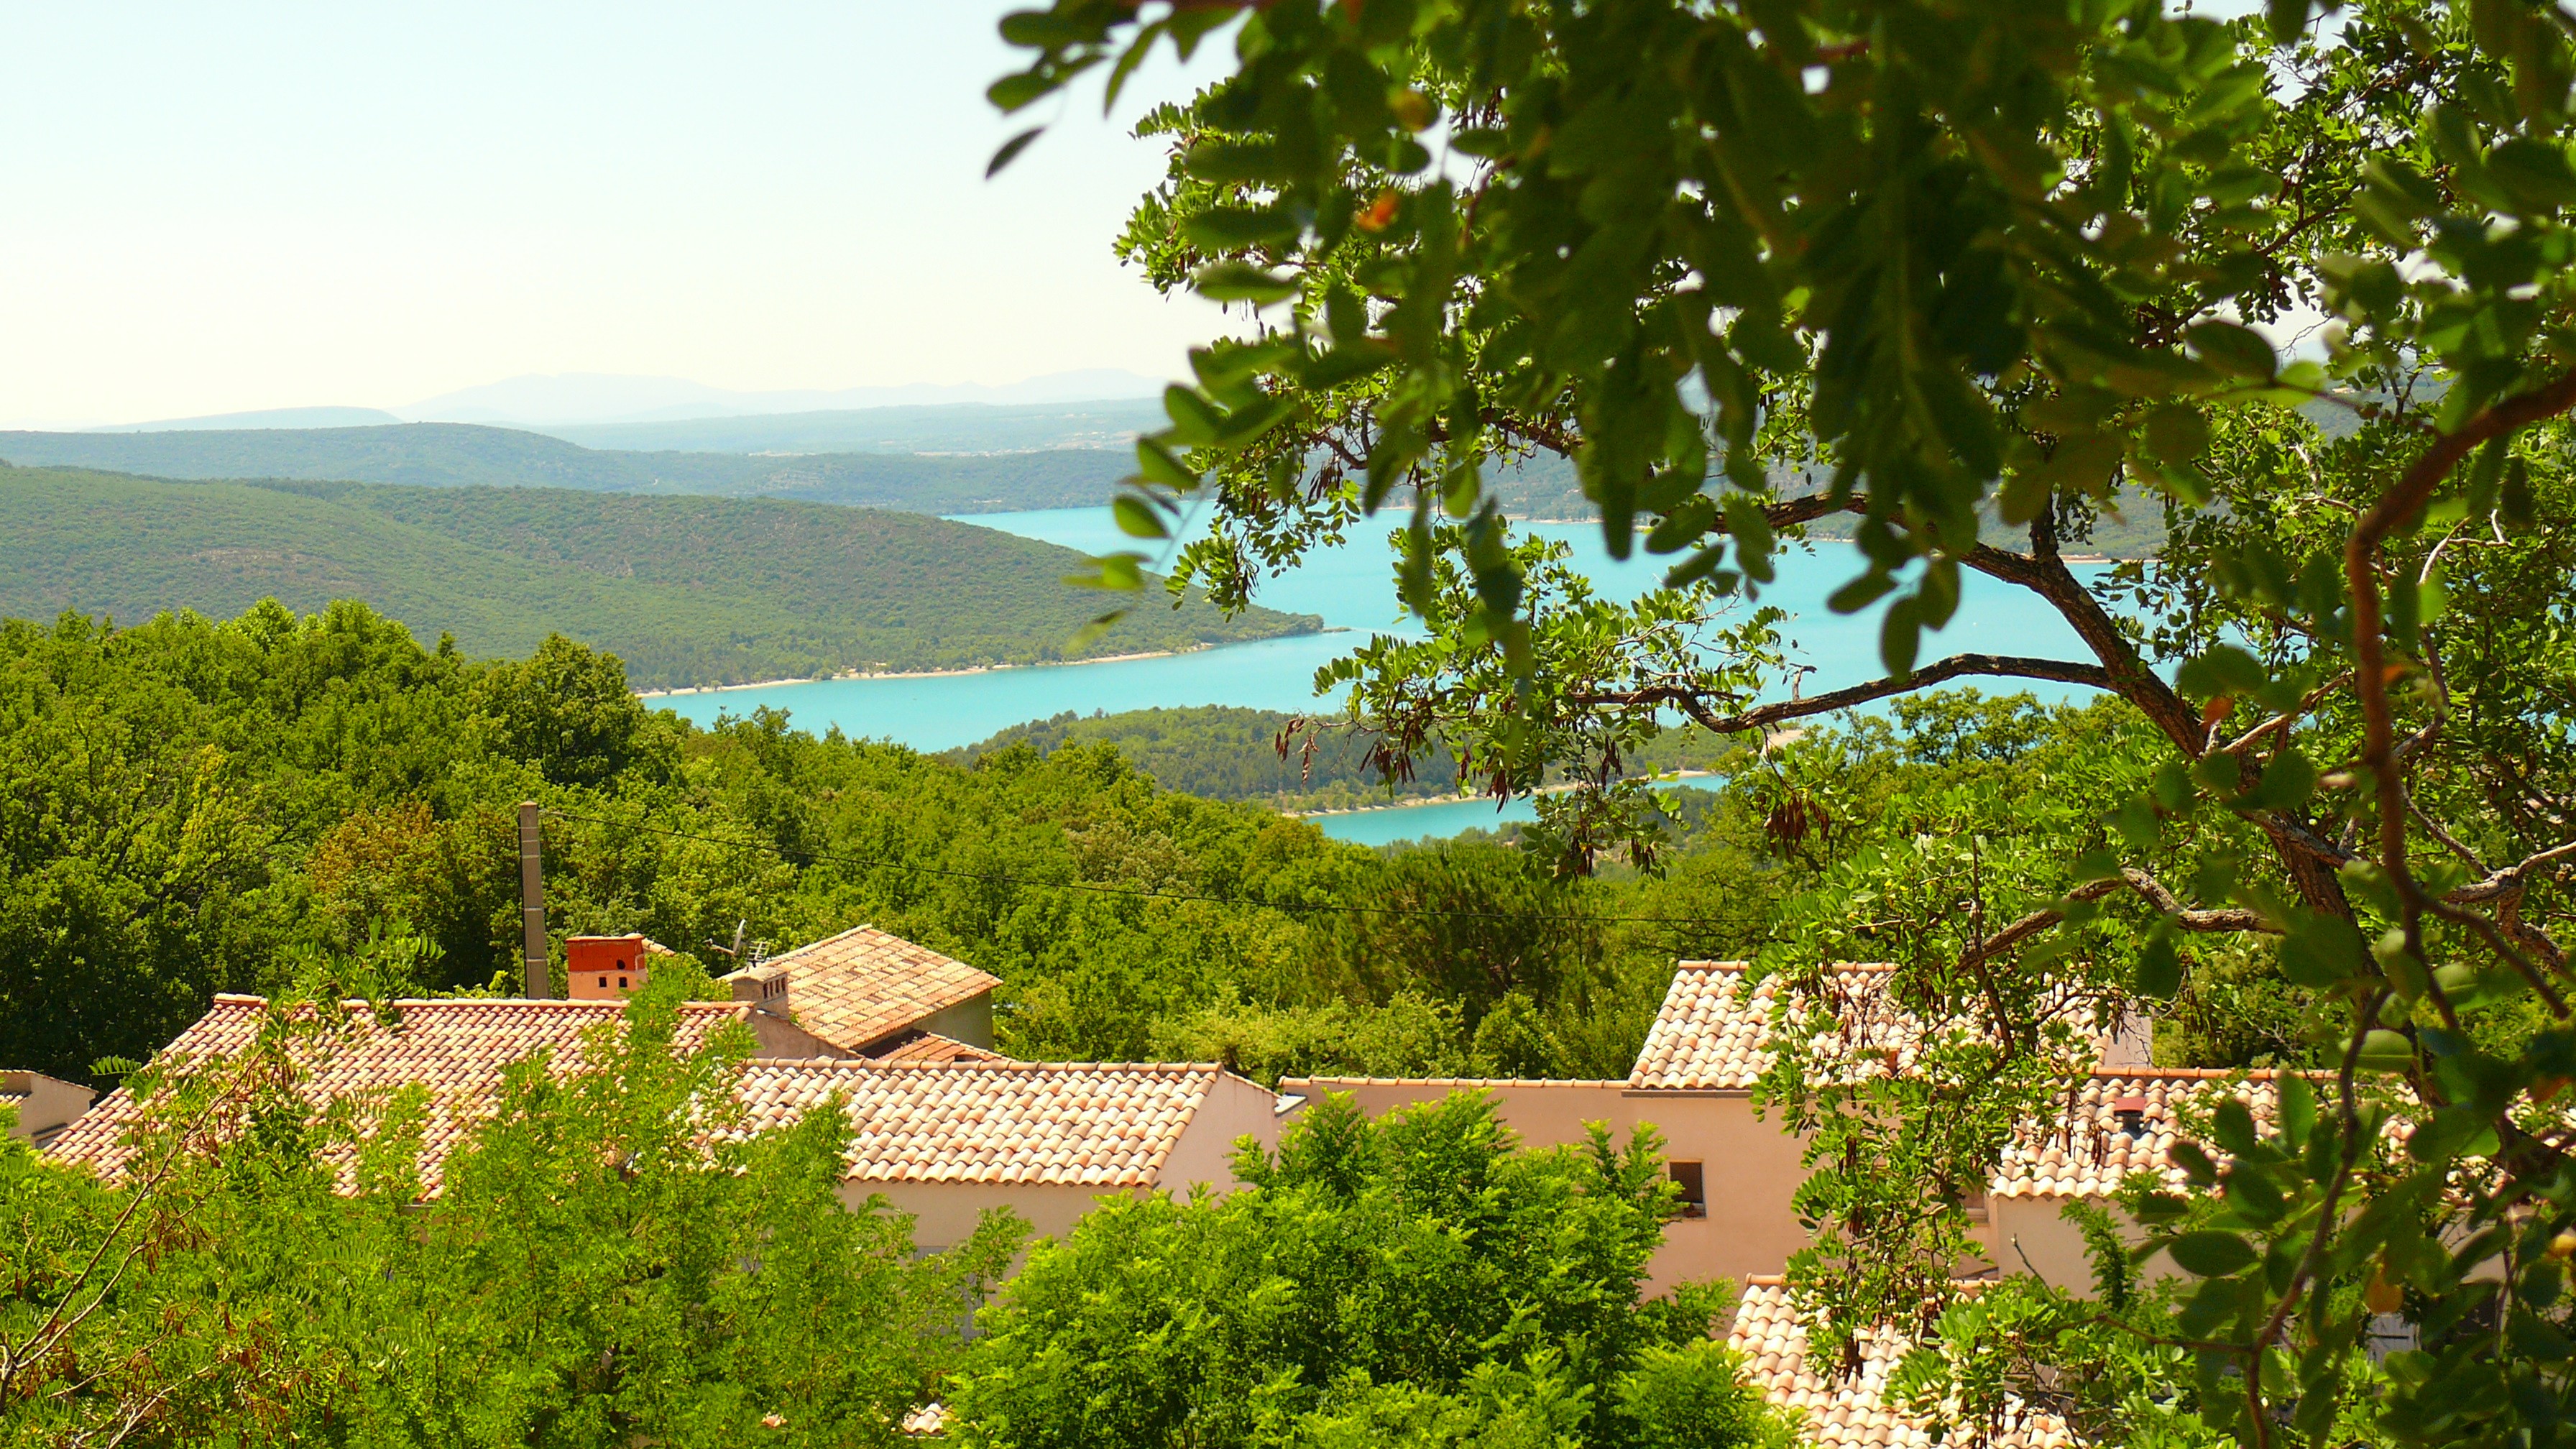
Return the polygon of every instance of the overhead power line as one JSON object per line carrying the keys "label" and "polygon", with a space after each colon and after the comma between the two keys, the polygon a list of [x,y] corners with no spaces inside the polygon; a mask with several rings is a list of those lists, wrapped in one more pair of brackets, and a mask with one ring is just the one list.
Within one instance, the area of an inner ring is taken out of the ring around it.
{"label": "overhead power line", "polygon": [[[1144,890],[1087,882],[1054,881],[920,865],[825,850],[804,852],[814,858],[868,868],[1031,889],[1049,889],[1142,900],[1191,902],[1304,915],[1329,914],[1483,920],[1528,923],[1701,925],[1706,918],[1641,915],[1586,915],[1566,913],[1530,913],[1348,904],[1285,903],[1203,892]],[[730,839],[628,821],[612,820],[549,807],[547,812],[561,818],[735,849],[761,851],[785,860],[785,853],[768,840]]]}

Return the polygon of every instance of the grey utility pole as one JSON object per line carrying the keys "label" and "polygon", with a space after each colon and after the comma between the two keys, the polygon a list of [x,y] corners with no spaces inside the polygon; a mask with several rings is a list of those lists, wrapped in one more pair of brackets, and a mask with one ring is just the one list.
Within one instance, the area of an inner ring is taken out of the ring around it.
{"label": "grey utility pole", "polygon": [[548,934],[545,920],[538,804],[524,801],[518,807],[523,910],[525,969],[525,995],[532,1000],[551,996]]}

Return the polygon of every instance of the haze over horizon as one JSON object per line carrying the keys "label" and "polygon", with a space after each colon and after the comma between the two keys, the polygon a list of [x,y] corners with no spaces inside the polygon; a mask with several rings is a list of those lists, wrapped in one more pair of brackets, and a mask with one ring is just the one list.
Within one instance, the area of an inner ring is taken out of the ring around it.
{"label": "haze over horizon", "polygon": [[1025,407],[1123,401],[1158,397],[1165,381],[1121,369],[1078,369],[1003,383],[926,383],[834,390],[798,389],[754,391],[715,388],[684,378],[588,373],[530,374],[459,390],[403,406],[380,408],[328,403],[97,424],[41,431],[125,432],[364,426],[413,422],[458,422],[542,428],[958,405]]}
{"label": "haze over horizon", "polygon": [[[294,5],[9,12],[0,30],[22,67],[0,110],[18,143],[0,155],[18,221],[0,241],[0,319],[17,345],[0,369],[0,427],[60,429],[148,423],[272,409],[361,408],[405,416],[493,387],[575,375],[672,384],[704,394],[882,394],[888,402],[980,400],[1065,374],[1178,375],[1186,347],[1222,326],[1203,304],[1164,302],[1109,252],[1128,205],[1161,174],[1160,148],[1128,138],[1123,121],[1188,84],[1168,63],[1141,77],[1116,123],[1098,116],[1096,87],[1058,114],[1004,119],[982,91],[1016,62],[992,30],[1007,0],[942,8],[782,0],[743,12],[677,7],[458,8],[427,15]],[[1032,119],[1054,121],[1048,137],[992,183],[982,173],[993,148]],[[544,421],[625,420],[654,410],[610,406]]]}

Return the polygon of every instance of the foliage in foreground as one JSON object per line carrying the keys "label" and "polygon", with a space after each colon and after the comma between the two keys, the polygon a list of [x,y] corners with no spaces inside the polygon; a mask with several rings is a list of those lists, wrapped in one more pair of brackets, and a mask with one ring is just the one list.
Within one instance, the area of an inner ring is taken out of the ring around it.
{"label": "foliage in foreground", "polygon": [[1786,1444],[1785,1429],[1708,1334],[1726,1302],[1722,1285],[1685,1285],[1668,1298],[1640,1299],[1640,1286],[1674,1198],[1648,1134],[1619,1149],[1601,1128],[1587,1147],[1519,1152],[1484,1097],[1464,1093],[1371,1122],[1345,1097],[1315,1102],[1272,1156],[1247,1147],[1236,1168],[1253,1188],[1226,1198],[1111,1202],[1082,1221],[1064,1241],[1041,1246],[991,1309],[950,1390],[962,1442],[978,1449],[1065,1449],[1104,1444],[1192,1444],[1208,1449],[1266,1446],[1671,1449]]}
{"label": "foliage in foreground", "polygon": [[0,1433],[14,1446],[338,1443],[435,1449],[768,1443],[835,1446],[901,1443],[899,1424],[952,1356],[974,1303],[1017,1245],[1018,1225],[1002,1214],[949,1254],[915,1257],[906,1219],[875,1206],[851,1210],[839,1195],[847,1125],[836,1105],[772,1135],[706,1144],[735,1118],[729,1082],[751,1043],[739,1031],[686,1058],[672,1051],[673,993],[658,985],[630,1009],[625,1033],[600,1028],[568,1075],[535,1058],[511,1074],[495,1116],[449,1158],[442,1192],[426,1197],[415,1165],[429,1106],[420,1088],[313,1112],[295,1085],[344,1028],[337,1016],[280,1006],[241,1056],[138,1082],[152,1097],[118,1186],[42,1162],[13,1140],[0,1147]]}
{"label": "foliage in foreground", "polygon": [[[1657,848],[1662,827],[1618,765],[1677,710],[1719,733],[1764,729],[1968,677],[2050,679],[2115,699],[2141,747],[2032,807],[2040,828],[1889,842],[1769,954],[1811,1004],[1831,989],[1821,961],[1893,946],[1901,997],[1976,1029],[1938,1077],[1875,1095],[1780,1083],[1820,1125],[1818,1248],[1792,1274],[1845,1333],[1946,1303],[1959,1195],[2057,1075],[2045,1016],[2069,994],[2256,1001],[2332,1074],[2310,1125],[2209,1124],[2187,1194],[2148,1220],[2195,1282],[2171,1340],[2193,1345],[2207,1423],[2250,1444],[2337,1442],[2346,1405],[2366,1404],[2370,1432],[2402,1443],[2566,1443],[2576,1406],[2558,1242],[2576,1249],[2576,1155],[2561,1097],[2576,1060],[2568,869],[2576,859],[2569,455],[2576,425],[2576,25],[2560,7],[2512,0],[2276,0],[2228,20],[2160,0],[1601,0],[1295,0],[1154,7],[1058,0],[1002,22],[1030,63],[990,91],[1004,110],[1028,108],[1098,68],[1113,90],[1159,45],[1186,54],[1229,27],[1233,56],[1198,97],[1147,119],[1172,162],[1120,242],[1157,286],[1244,308],[1249,325],[1197,352],[1116,511],[1225,601],[1352,529],[1402,524],[1399,592],[1425,637],[1381,637],[1323,674],[1397,741],[1441,744],[1500,794],[1564,773],[1599,783],[1543,803],[1539,841],[1574,871]],[[1816,692],[1794,687],[1773,587],[1782,540],[1829,518],[1854,519],[1833,609],[1878,620],[1884,678]],[[1665,588],[1619,604],[1511,520],[1487,478],[1533,452],[1571,459],[1614,555],[1666,558]],[[2061,648],[2008,656],[1941,639],[1969,586],[2002,591],[2064,628]],[[2087,579],[2069,558],[2136,488],[2154,495],[2165,539],[2152,555]],[[2371,1302],[2401,1314],[2427,1345],[2374,1380],[2361,1344]],[[2381,1166],[2386,1087],[2413,1126],[2398,1164]],[[1139,584],[1143,553],[1102,559],[1104,583]]]}

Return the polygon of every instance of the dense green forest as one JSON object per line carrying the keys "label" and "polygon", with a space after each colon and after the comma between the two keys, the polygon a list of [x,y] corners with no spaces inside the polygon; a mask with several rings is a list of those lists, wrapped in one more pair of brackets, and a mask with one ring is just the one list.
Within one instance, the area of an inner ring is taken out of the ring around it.
{"label": "dense green forest", "polygon": [[546,487],[611,492],[781,498],[938,515],[1101,504],[1117,479],[1134,470],[1132,451],[1085,447],[961,456],[855,451],[796,456],[761,456],[715,452],[626,452],[594,450],[538,433],[471,424],[421,423],[359,428],[168,431],[147,433],[0,433],[0,457],[23,466],[82,467],[182,479],[280,478],[426,486]]}
{"label": "dense green forest", "polygon": [[[738,919],[781,948],[869,921],[1001,976],[1000,1045],[1025,1058],[1224,1059],[1263,1079],[1304,1071],[1624,1074],[1678,957],[1744,958],[1799,928],[1798,892],[1829,886],[1838,863],[1929,827],[1957,831],[1961,782],[1979,782],[2005,830],[2015,802],[2125,749],[2115,715],[1950,695],[1781,745],[1703,792],[1678,792],[1671,844],[1649,872],[1628,864],[1561,879],[1545,853],[1489,842],[1375,853],[1253,804],[1211,801],[1160,787],[1110,745],[1005,746],[966,766],[891,745],[795,731],[771,712],[701,730],[634,697],[614,656],[554,638],[520,662],[425,648],[393,620],[345,602],[304,617],[269,603],[225,623],[179,614],[116,630],[76,617],[0,631],[0,1061],[87,1078],[101,1057],[144,1058],[225,990],[274,990],[313,955],[406,927],[430,942],[405,989],[472,987],[516,971],[515,801],[544,801],[550,921],[558,932],[641,930],[680,947],[730,937]],[[2261,1001],[2236,1004],[2206,1053],[2219,1060],[2271,1060],[2301,1048]],[[1787,799],[1809,828],[1785,829]]]}
{"label": "dense green forest", "polygon": [[1101,605],[1061,581],[1081,565],[1079,554],[1037,541],[912,514],[768,500],[609,496],[558,489],[424,488],[277,481],[181,482],[58,470],[0,469],[0,523],[12,545],[0,558],[0,611],[44,619],[66,609],[132,621],[174,608],[227,617],[271,596],[305,612],[342,598],[362,599],[473,655],[526,654],[551,631],[577,634],[619,654],[639,688],[718,684],[872,669],[913,670],[1043,661],[1264,637],[1318,627],[1314,619],[1260,611],[1228,619],[1201,605],[1136,611],[1101,638],[1074,642]]}

